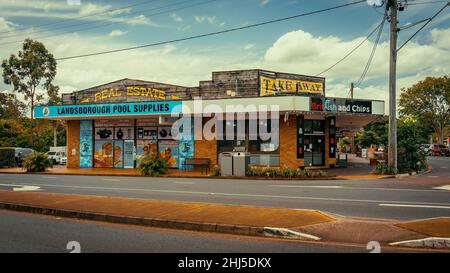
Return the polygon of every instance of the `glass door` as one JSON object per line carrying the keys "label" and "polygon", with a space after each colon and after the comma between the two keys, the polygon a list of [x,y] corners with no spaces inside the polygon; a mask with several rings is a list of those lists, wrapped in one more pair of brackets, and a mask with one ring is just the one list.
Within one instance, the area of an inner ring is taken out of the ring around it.
{"label": "glass door", "polygon": [[324,164],[324,153],[325,149],[324,140],[325,139],[323,135],[305,135],[304,138],[304,165],[307,166],[323,166]]}

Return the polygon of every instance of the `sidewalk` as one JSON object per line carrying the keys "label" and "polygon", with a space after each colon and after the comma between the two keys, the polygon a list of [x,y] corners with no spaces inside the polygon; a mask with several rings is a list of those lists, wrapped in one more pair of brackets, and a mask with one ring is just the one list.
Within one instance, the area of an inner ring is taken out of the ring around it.
{"label": "sidewalk", "polygon": [[409,222],[402,222],[386,220],[353,218],[332,216],[319,211],[230,205],[164,201],[141,199],[103,197],[97,196],[54,194],[48,193],[0,191],[0,209],[7,209],[58,216],[126,224],[144,225],[157,227],[258,236],[265,236],[344,243],[365,244],[371,241],[377,241],[384,245],[400,241],[422,239],[432,236],[450,237],[450,219],[446,218]]}
{"label": "sidewalk", "polygon": [[[295,178],[294,180],[316,179],[321,180],[359,180],[380,179],[389,177],[389,176],[369,174],[373,169],[368,165],[350,163],[349,168],[337,168],[324,170],[327,175],[328,176],[311,178],[306,177],[302,178]],[[37,174],[64,175],[82,175],[105,176],[142,176],[137,169],[100,168],[68,168],[65,166],[57,166],[49,169],[45,172],[41,172]],[[200,178],[235,179],[288,179],[284,177],[235,177],[230,177],[212,176],[211,173],[207,173],[199,171],[186,171],[175,169],[171,169],[168,174],[161,177]],[[0,168],[0,173],[21,174],[26,174],[25,170],[21,168]]]}

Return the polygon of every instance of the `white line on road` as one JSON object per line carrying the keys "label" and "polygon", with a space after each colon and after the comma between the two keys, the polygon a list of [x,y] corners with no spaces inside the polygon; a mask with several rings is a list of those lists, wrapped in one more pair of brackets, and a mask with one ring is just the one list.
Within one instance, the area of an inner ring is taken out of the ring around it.
{"label": "white line on road", "polygon": [[429,178],[438,178],[440,176],[426,176]]}
{"label": "white line on road", "polygon": [[337,189],[344,188],[341,186],[322,186],[316,185],[316,186],[298,185],[268,185],[271,187],[278,187],[295,188],[315,188],[332,189]]}
{"label": "white line on road", "polygon": [[117,182],[122,181],[120,179],[106,178],[102,178],[103,181],[113,181]]}
{"label": "white line on road", "polygon": [[40,190],[40,187],[38,186],[23,185],[9,184],[0,184],[0,186],[4,186],[13,187],[13,191],[36,191]]}
{"label": "white line on road", "polygon": [[379,206],[392,207],[403,207],[420,208],[429,208],[446,209],[450,209],[450,206],[444,206],[426,205],[416,205],[398,204],[379,204]]}
{"label": "white line on road", "polygon": [[[418,202],[395,201],[387,200],[370,200],[356,199],[334,198],[313,197],[303,196],[270,195],[255,194],[235,193],[218,193],[194,191],[163,190],[150,189],[128,188],[122,188],[112,187],[108,188],[104,187],[82,186],[60,185],[46,184],[42,184],[38,183],[39,186],[44,187],[70,188],[77,189],[90,189],[112,191],[130,191],[142,193],[143,192],[169,193],[176,194],[206,195],[224,196],[241,197],[267,198],[280,199],[314,200],[323,201],[351,202],[364,203],[387,203],[402,204],[421,205],[444,206],[450,206],[450,203],[440,203]],[[22,185],[20,184],[14,184],[17,185]]]}
{"label": "white line on road", "polygon": [[443,185],[445,186],[438,187],[434,187],[434,189],[446,190],[450,191],[450,185]]}
{"label": "white line on road", "polygon": [[439,167],[443,169],[448,169],[448,167],[444,166]]}
{"label": "white line on road", "polygon": [[196,184],[193,182],[173,182],[176,184]]}
{"label": "white line on road", "polygon": [[383,188],[363,187],[355,187],[335,186],[313,186],[293,185],[269,185],[267,186],[274,187],[298,188],[312,188],[329,189],[333,189],[354,190],[367,190],[388,191],[400,191],[419,192],[443,192],[440,190],[436,190],[416,189],[411,189],[391,188]]}

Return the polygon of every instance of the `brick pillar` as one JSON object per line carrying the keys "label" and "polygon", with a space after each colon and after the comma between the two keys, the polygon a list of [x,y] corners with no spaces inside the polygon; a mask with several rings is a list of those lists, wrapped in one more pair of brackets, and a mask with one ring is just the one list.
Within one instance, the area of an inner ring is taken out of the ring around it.
{"label": "brick pillar", "polygon": [[[67,167],[70,168],[79,168],[79,151],[80,129],[80,122],[77,120],[71,120],[67,121],[67,154],[68,152],[67,159]],[[75,150],[75,154],[73,156],[72,151]]]}
{"label": "brick pillar", "polygon": [[280,167],[291,169],[295,169],[301,166],[304,166],[304,159],[298,159],[297,156],[297,119],[296,115],[290,115],[288,121],[284,123],[284,116],[285,115],[281,116],[279,121],[280,125],[280,132],[279,136],[280,144]]}

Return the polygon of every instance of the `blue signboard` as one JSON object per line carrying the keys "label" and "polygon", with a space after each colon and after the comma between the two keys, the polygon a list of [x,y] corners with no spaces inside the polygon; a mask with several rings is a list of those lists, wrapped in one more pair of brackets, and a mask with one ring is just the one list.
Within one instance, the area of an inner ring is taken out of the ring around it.
{"label": "blue signboard", "polygon": [[172,113],[179,114],[181,113],[182,105],[182,101],[171,101],[163,102],[157,101],[159,102],[149,102],[127,103],[103,104],[70,105],[52,106],[36,106],[34,116],[36,118],[62,118],[85,117],[111,117],[141,115],[149,115],[172,114]]}

